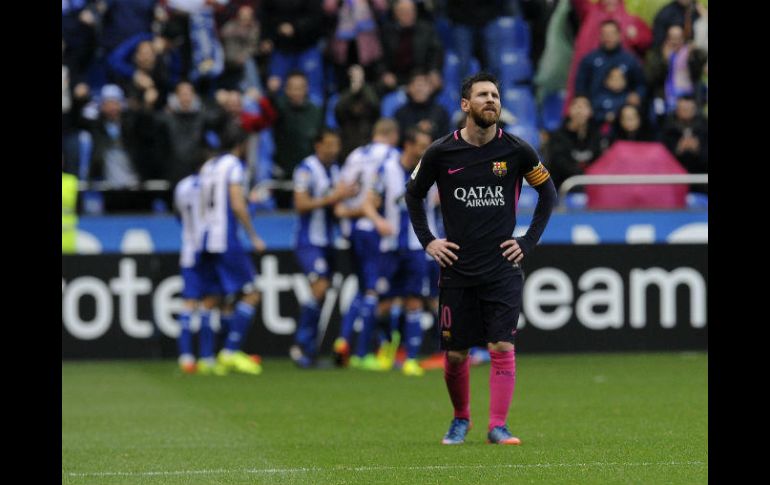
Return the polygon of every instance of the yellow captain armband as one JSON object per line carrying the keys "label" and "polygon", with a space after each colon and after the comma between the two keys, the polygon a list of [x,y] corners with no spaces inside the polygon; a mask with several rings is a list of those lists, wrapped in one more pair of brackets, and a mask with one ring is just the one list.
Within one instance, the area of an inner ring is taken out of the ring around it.
{"label": "yellow captain armband", "polygon": [[547,181],[550,176],[549,172],[543,164],[539,161],[538,165],[528,172],[524,176],[528,183],[533,187],[540,185],[546,181]]}

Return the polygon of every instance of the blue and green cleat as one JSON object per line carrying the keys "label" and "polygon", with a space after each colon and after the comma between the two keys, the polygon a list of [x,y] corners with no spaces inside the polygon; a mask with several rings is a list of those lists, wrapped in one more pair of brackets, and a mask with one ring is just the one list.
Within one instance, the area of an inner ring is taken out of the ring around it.
{"label": "blue and green cleat", "polygon": [[465,438],[472,426],[471,425],[470,420],[461,418],[454,418],[451,423],[448,431],[442,440],[442,444],[447,445],[456,445],[464,443]]}

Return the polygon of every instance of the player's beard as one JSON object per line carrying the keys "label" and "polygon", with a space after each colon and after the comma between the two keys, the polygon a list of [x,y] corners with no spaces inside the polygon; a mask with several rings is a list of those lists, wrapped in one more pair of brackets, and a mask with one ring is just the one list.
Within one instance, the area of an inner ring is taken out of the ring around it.
{"label": "player's beard", "polygon": [[487,111],[488,107],[487,104],[478,110],[470,109],[470,115],[476,125],[484,129],[496,124],[498,122],[500,114],[500,110],[495,107],[495,112]]}

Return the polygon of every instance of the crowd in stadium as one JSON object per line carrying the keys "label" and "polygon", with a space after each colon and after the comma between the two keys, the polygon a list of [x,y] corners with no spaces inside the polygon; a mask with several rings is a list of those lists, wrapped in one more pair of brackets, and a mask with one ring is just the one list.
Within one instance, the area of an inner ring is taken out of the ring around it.
{"label": "crowd in stadium", "polygon": [[689,173],[708,173],[708,76],[707,3],[687,0],[624,1],[610,0],[62,0],[62,169],[86,182],[102,181],[112,188],[132,187],[147,180],[166,180],[172,187],[218,148],[220,135],[233,123],[254,134],[249,160],[250,202],[267,207],[291,208],[292,198],[262,190],[266,183],[289,188],[294,168],[313,151],[313,140],[324,126],[339,130],[342,147],[338,163],[357,147],[369,142],[375,122],[383,116],[397,120],[401,133],[415,125],[439,138],[464,123],[460,106],[460,80],[482,68],[500,79],[503,129],[527,141],[539,151],[557,186],[571,175],[579,174],[617,140],[660,141]]}

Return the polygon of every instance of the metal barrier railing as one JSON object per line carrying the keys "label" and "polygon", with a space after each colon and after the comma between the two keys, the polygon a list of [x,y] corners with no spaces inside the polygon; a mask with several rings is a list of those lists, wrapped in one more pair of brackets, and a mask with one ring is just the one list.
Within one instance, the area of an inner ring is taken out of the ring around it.
{"label": "metal barrier railing", "polygon": [[604,175],[578,175],[567,178],[562,184],[559,190],[558,198],[559,202],[556,210],[566,211],[566,196],[568,192],[578,186],[593,185],[649,185],[672,184],[708,184],[708,174],[631,174],[617,175],[608,174]]}

